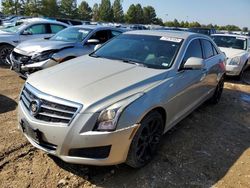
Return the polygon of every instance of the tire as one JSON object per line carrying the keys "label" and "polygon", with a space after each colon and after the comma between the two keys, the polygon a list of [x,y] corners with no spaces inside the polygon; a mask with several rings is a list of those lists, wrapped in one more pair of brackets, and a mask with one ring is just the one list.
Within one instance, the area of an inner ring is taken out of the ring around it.
{"label": "tire", "polygon": [[250,66],[248,66],[244,72],[242,77],[242,81],[246,84],[250,85]]}
{"label": "tire", "polygon": [[217,86],[213,95],[210,99],[209,102],[212,104],[218,104],[221,98],[221,96],[223,91],[224,85],[224,77],[223,75]]}
{"label": "tire", "polygon": [[10,45],[6,44],[5,44],[1,46],[0,47],[0,64],[3,65],[8,65],[7,61],[6,63],[6,58],[9,56],[12,51],[14,47]]}
{"label": "tire", "polygon": [[126,164],[134,168],[139,168],[144,166],[150,162],[157,151],[164,128],[164,121],[162,116],[159,112],[155,111],[153,111],[144,117],[139,128],[136,133],[131,143],[129,151],[127,158]]}
{"label": "tire", "polygon": [[243,75],[245,70],[246,70],[247,65],[247,61],[242,68],[242,69],[239,75],[237,76],[236,77],[237,80],[240,81],[243,79]]}

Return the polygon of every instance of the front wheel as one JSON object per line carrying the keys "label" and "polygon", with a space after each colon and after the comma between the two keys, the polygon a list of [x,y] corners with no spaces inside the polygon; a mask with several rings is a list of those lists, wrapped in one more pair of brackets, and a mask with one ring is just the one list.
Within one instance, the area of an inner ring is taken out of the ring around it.
{"label": "front wheel", "polygon": [[222,92],[223,92],[224,84],[224,75],[220,80],[218,84],[212,97],[211,97],[209,102],[212,104],[218,104],[221,98]]}
{"label": "front wheel", "polygon": [[0,46],[0,64],[5,65],[3,64],[8,65],[8,62],[7,64],[6,59],[10,54],[13,50],[13,46],[7,44]]}
{"label": "front wheel", "polygon": [[128,155],[127,159],[126,164],[134,168],[139,168],[149,163],[155,154],[158,148],[159,143],[164,129],[164,121],[161,114],[156,111],[154,111],[150,113],[141,121],[141,124],[139,128],[132,141]]}

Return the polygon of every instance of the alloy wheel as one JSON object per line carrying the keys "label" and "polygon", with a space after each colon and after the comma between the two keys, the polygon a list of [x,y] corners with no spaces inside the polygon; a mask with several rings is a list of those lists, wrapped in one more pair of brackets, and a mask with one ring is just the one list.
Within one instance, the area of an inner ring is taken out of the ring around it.
{"label": "alloy wheel", "polygon": [[157,149],[158,144],[159,144],[162,132],[162,128],[161,121],[160,119],[150,119],[147,123],[147,125],[142,129],[141,134],[138,140],[136,151],[136,156],[139,161],[143,163],[148,161],[151,160]]}
{"label": "alloy wheel", "polygon": [[7,64],[6,61],[6,59],[11,52],[12,52],[13,48],[9,47],[4,47],[0,52],[0,61],[6,64]]}

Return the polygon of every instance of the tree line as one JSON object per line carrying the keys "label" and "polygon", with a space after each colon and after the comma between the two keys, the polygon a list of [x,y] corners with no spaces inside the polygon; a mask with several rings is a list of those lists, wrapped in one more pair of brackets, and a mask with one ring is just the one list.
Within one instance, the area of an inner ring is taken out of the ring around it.
{"label": "tree line", "polygon": [[169,21],[165,22],[165,24],[163,25],[170,27],[181,27],[185,28],[198,27],[211,28],[215,28],[217,30],[235,31],[241,31],[246,32],[248,31],[248,27],[243,27],[242,30],[237,26],[235,25],[230,25],[222,26],[210,24],[207,25],[201,24],[198,22],[194,22],[182,21],[180,22],[176,19],[173,20],[175,21]]}
{"label": "tree line", "polygon": [[91,8],[86,1],[82,1],[78,6],[77,0],[29,0],[2,0],[2,12],[7,15],[14,15],[36,16],[55,17],[59,17],[84,20],[89,21],[89,20],[96,21],[125,23],[142,24],[159,24],[163,25],[162,19],[157,18],[155,10],[152,6],[143,7],[139,4],[132,4],[125,15],[122,5],[122,0],[114,0],[113,4],[111,4],[110,0],[102,0],[100,4],[95,4]]}
{"label": "tree line", "polygon": [[[134,4],[130,5],[126,13],[124,13],[122,5],[122,0],[114,0],[113,4],[111,4],[110,0],[102,0],[100,4],[95,3],[91,8],[86,1],[82,1],[78,6],[77,0],[2,0],[2,12],[7,15],[13,15],[36,16],[55,17],[59,17],[91,21],[114,22],[118,23],[141,24],[150,24],[163,25],[171,27],[205,27],[214,28],[218,30],[222,30],[235,31],[241,30],[240,28],[234,25],[221,26],[209,24],[210,25],[203,25],[197,22],[192,22],[182,21],[180,22],[176,19],[172,21],[168,21],[164,23],[161,18],[157,17],[154,7],[148,6],[142,7],[141,4]],[[243,28],[243,31],[249,29],[247,28]]]}

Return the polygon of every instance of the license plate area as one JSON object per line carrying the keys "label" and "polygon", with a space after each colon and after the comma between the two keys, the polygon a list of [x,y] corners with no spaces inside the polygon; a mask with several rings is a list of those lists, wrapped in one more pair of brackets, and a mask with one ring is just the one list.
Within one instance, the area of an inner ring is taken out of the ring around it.
{"label": "license plate area", "polygon": [[57,145],[44,141],[42,137],[45,135],[38,129],[33,129],[25,119],[22,119],[20,123],[20,125],[24,134],[25,134],[35,142],[39,145],[45,149],[53,151],[57,149]]}
{"label": "license plate area", "polygon": [[37,143],[39,144],[42,143],[42,132],[37,129],[33,129],[26,120],[22,119],[20,123],[22,130],[25,134],[31,138]]}

